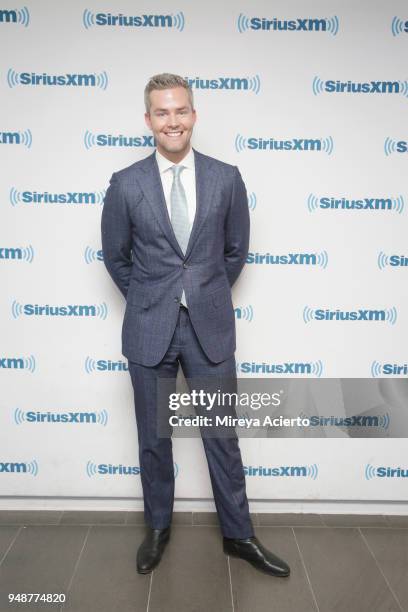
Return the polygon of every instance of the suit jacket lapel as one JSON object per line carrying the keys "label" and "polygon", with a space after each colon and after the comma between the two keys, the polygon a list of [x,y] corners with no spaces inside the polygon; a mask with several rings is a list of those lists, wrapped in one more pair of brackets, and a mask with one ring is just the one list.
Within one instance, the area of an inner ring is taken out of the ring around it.
{"label": "suit jacket lapel", "polygon": [[158,222],[169,242],[180,256],[186,260],[194,246],[210,208],[218,176],[214,170],[211,161],[205,156],[193,149],[194,153],[196,184],[196,212],[185,256],[175,236],[167,208],[160,175],[156,159],[155,152],[143,160],[140,166],[142,170],[138,172],[142,190]]}
{"label": "suit jacket lapel", "polygon": [[178,253],[183,257],[183,253],[175,236],[168,212],[162,185],[160,174],[156,160],[155,153],[146,158],[141,165],[143,171],[139,175],[141,188],[160,226],[167,238],[169,242]]}
{"label": "suit jacket lapel", "polygon": [[217,175],[214,171],[210,160],[200,153],[193,149],[194,153],[196,182],[196,212],[185,257],[188,257],[196,242],[210,208],[216,184]]}

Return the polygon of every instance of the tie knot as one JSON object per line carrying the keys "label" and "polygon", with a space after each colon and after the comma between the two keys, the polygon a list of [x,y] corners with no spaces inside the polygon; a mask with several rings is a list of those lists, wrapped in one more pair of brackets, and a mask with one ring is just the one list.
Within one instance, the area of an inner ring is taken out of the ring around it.
{"label": "tie knot", "polygon": [[185,167],[186,166],[180,165],[173,165],[171,168],[174,178],[178,178],[179,177],[181,172]]}

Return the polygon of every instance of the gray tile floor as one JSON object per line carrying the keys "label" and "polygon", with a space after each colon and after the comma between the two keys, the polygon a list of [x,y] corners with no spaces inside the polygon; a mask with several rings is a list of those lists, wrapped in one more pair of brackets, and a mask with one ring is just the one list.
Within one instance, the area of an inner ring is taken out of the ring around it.
{"label": "gray tile floor", "polygon": [[[224,556],[216,515],[209,513],[174,513],[172,537],[159,566],[151,575],[137,575],[135,564],[137,548],[144,535],[143,515],[139,512],[50,512],[0,511],[0,612],[20,609],[28,611],[97,612],[322,612],[408,612],[408,516],[288,514],[252,514],[256,534],[265,545],[288,562],[292,569],[290,578],[276,578],[260,573],[243,560]],[[8,593],[65,593],[66,603],[8,603]]]}

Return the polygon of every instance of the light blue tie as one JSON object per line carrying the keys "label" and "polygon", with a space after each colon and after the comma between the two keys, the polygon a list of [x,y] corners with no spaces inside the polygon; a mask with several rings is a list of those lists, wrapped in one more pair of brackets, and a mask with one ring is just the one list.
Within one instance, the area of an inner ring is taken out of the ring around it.
{"label": "light blue tie", "polygon": [[180,175],[185,166],[175,165],[170,168],[173,174],[173,180],[170,197],[171,209],[171,220],[174,232],[178,242],[184,254],[185,254],[187,247],[191,229],[188,214],[187,200],[184,188],[181,182]]}
{"label": "light blue tie", "polygon": [[[186,167],[181,165],[175,165],[170,168],[173,174],[173,180],[170,197],[171,213],[171,221],[175,235],[184,255],[186,252],[191,231],[191,227],[188,215],[188,210],[186,194],[180,178],[180,173]],[[181,298],[181,303],[187,307],[184,289],[183,290]]]}

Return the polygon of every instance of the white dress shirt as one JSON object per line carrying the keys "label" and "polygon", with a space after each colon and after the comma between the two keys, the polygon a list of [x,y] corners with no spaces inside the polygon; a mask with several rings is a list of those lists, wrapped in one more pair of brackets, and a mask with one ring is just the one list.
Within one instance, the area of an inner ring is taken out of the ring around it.
{"label": "white dress shirt", "polygon": [[[190,224],[190,228],[192,228],[196,212],[196,189],[195,170],[194,153],[192,147],[182,160],[176,164],[165,157],[156,149],[156,158],[158,166],[169,217],[171,221],[171,203],[170,198],[173,179],[173,174],[170,168],[175,165],[181,165],[185,167],[180,174],[180,180],[183,186],[186,196],[187,202],[188,216]],[[180,300],[183,305],[187,307],[184,289]]]}
{"label": "white dress shirt", "polygon": [[171,208],[170,197],[173,178],[173,174],[170,169],[174,165],[183,165],[185,167],[180,174],[180,179],[186,195],[190,225],[192,228],[196,210],[196,189],[195,172],[194,153],[192,147],[184,158],[177,164],[169,160],[156,150],[156,158],[159,169],[161,179],[167,208],[170,220],[171,218]]}

